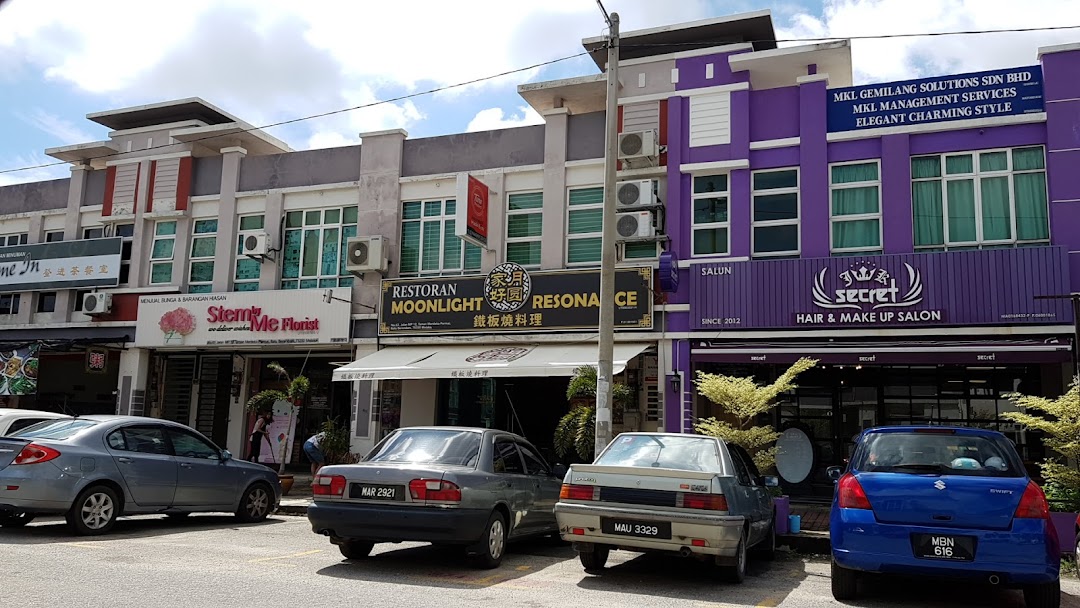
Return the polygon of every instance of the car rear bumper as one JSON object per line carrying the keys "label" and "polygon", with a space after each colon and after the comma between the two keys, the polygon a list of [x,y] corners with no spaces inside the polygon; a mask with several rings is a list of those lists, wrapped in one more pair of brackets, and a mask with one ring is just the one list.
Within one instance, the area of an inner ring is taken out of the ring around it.
{"label": "car rear bumper", "polygon": [[332,540],[360,540],[376,542],[396,542],[407,541],[460,544],[474,543],[481,537],[491,513],[487,510],[415,506],[409,507],[382,504],[378,505],[314,502],[308,508],[308,518],[314,533],[330,536]]}
{"label": "car rear bumper", "polygon": [[[840,566],[861,571],[987,581],[994,574],[1002,584],[1011,586],[1050,582],[1059,578],[1060,564],[1053,531],[1041,520],[1015,520],[1010,530],[980,530],[877,523],[871,511],[833,508],[830,528],[833,557]],[[915,557],[911,542],[912,534],[931,534],[973,536],[976,540],[974,560],[967,562],[940,560]]]}
{"label": "car rear bumper", "polygon": [[0,512],[64,513],[70,508],[83,482],[82,475],[72,475],[49,463],[6,467],[0,471]]}
{"label": "car rear bumper", "polygon": [[[741,516],[711,514],[707,512],[697,513],[676,513],[634,508],[592,505],[560,502],[554,508],[561,536],[564,540],[576,543],[598,544],[638,551],[688,552],[697,554],[729,557],[734,556],[744,528],[745,518]],[[671,526],[671,539],[660,539],[610,534],[602,532],[601,517],[633,521],[650,522],[669,522]],[[704,542],[704,546],[694,546],[694,539]],[[584,532],[574,535],[574,529]]]}

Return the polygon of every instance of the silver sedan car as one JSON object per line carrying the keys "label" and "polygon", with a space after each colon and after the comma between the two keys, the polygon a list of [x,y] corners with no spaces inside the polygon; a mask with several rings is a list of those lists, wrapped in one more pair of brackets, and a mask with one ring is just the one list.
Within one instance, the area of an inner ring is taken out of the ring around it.
{"label": "silver sedan car", "polygon": [[307,513],[314,533],[326,535],[348,560],[365,558],[377,542],[415,541],[463,547],[479,567],[494,568],[501,563],[508,540],[537,535],[554,535],[558,532],[553,509],[559,495],[561,471],[553,471],[530,443],[518,435],[492,429],[457,427],[415,427],[398,429],[384,439],[358,464],[323,467],[313,482],[314,501]]}
{"label": "silver sedan car", "polygon": [[63,515],[74,532],[83,536],[107,533],[120,515],[162,513],[171,516],[183,516],[193,512],[232,512],[244,522],[262,521],[277,506],[282,492],[276,472],[262,465],[239,461],[188,426],[154,418],[114,416],[85,416],[46,421],[0,438],[0,527],[23,527],[38,515]]}

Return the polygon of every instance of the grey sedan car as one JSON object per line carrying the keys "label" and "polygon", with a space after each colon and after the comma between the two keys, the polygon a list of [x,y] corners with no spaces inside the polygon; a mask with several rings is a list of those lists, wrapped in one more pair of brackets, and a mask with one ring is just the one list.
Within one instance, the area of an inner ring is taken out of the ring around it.
{"label": "grey sedan car", "polygon": [[262,521],[277,506],[282,491],[276,473],[263,465],[233,460],[228,451],[220,449],[199,433],[183,425],[154,418],[114,416],[84,416],[42,422],[0,439],[0,527],[23,527],[38,515],[63,515],[74,532],[83,536],[107,533],[120,515],[160,513],[180,517],[193,512],[232,512],[244,522]]}
{"label": "grey sedan car", "polygon": [[326,535],[348,560],[365,558],[377,542],[415,541],[461,546],[479,567],[494,568],[501,563],[508,540],[540,535],[554,535],[558,532],[553,509],[559,497],[560,479],[528,441],[518,435],[492,429],[453,427],[411,427],[396,430],[385,438],[358,464],[323,467],[313,482],[314,500],[307,513],[314,533]]}

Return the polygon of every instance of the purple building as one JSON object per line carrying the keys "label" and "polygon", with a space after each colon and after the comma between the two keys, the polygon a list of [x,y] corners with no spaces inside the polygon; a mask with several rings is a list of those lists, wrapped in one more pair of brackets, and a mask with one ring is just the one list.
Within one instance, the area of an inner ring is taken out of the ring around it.
{"label": "purple building", "polygon": [[[1003,396],[1012,390],[1058,396],[1072,375],[1073,312],[1068,299],[1037,299],[1080,289],[1080,44],[1045,48],[1023,66],[853,87],[849,43],[841,41],[804,46],[762,49],[737,43],[703,54],[691,50],[623,61],[622,137],[641,128],[626,119],[656,113],[664,158],[640,173],[666,179],[666,251],[660,255],[660,284],[667,294],[664,310],[665,428],[690,432],[695,419],[720,413],[693,389],[696,372],[724,372],[770,381],[802,355],[820,359],[819,367],[801,376],[795,394],[785,395],[773,421],[784,432],[778,466],[788,493],[828,495],[832,487],[823,470],[848,456],[854,434],[870,425],[914,423],[977,425],[1000,429],[1015,440],[1029,460],[1044,454],[1035,435],[999,418],[1013,406]],[[745,35],[762,22],[760,14],[727,24]],[[635,47],[643,33],[632,33],[624,44]]]}

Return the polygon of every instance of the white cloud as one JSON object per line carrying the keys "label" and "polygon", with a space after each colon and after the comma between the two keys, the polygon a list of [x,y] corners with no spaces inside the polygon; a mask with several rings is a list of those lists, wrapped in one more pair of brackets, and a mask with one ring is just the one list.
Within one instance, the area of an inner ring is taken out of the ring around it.
{"label": "white cloud", "polygon": [[519,106],[520,114],[514,114],[506,115],[503,109],[498,107],[485,109],[478,112],[468,124],[466,131],[471,132],[501,129],[539,124],[544,122],[543,117],[532,108],[528,106]]}
{"label": "white cloud", "polygon": [[[919,0],[916,7],[911,0],[825,0],[821,15],[796,14],[786,26],[777,28],[778,39],[862,36],[917,33],[1015,29],[1061,26],[1063,17],[1076,15],[1076,0],[1043,0],[1023,3],[1001,0]],[[854,77],[857,84],[915,78],[921,76],[984,70],[1038,64],[1037,51],[1039,47],[1080,40],[1080,29],[1070,30],[856,40],[851,41]]]}
{"label": "white cloud", "polygon": [[66,163],[56,164],[56,160],[39,153],[31,153],[29,154],[15,155],[0,161],[0,169],[30,167],[35,168],[5,173],[0,173],[0,187],[22,183],[52,180],[70,177],[70,168]]}
{"label": "white cloud", "polygon": [[39,108],[28,114],[16,111],[16,116],[21,120],[56,138],[63,145],[93,141],[93,136],[89,132],[78,127],[70,121]]}

